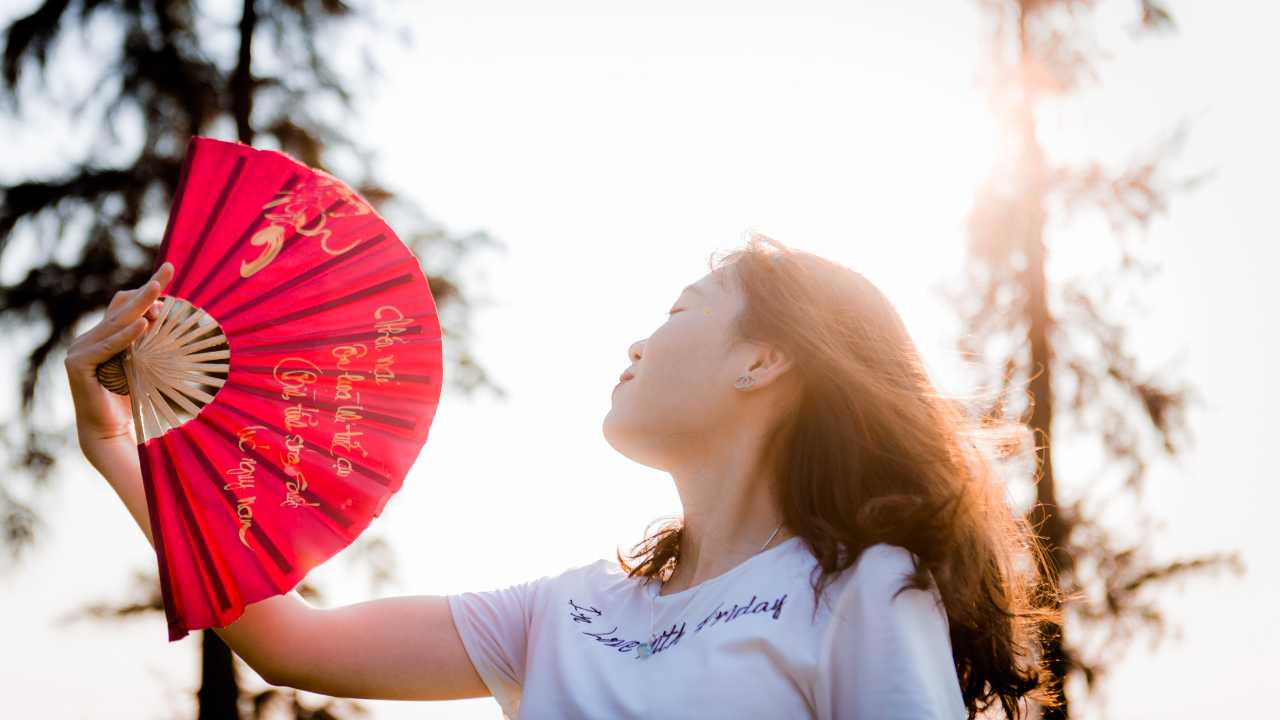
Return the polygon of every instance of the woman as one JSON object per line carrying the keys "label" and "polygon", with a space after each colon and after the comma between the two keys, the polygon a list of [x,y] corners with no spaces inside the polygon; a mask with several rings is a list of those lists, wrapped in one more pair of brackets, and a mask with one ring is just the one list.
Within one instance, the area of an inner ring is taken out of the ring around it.
{"label": "woman", "polygon": [[[218,635],[268,682],[335,696],[396,699],[455,699],[494,695],[507,718],[970,718],[998,702],[1006,718],[1021,717],[1023,699],[1055,702],[1035,653],[1037,631],[1059,620],[1049,608],[1032,605],[1045,555],[1024,522],[1013,513],[962,409],[936,394],[901,319],[881,293],[858,272],[755,234],[679,295],[663,326],[629,348],[629,361],[602,427],[607,442],[628,458],[672,474],[684,510],[682,515],[621,555],[489,592],[387,598],[329,609],[310,606],[296,591],[254,603]],[[101,323],[73,341],[67,360],[82,450],[117,491],[149,540],[151,536],[127,401],[100,388],[93,369],[143,332],[172,269],[167,263],[146,286],[116,295]]]}

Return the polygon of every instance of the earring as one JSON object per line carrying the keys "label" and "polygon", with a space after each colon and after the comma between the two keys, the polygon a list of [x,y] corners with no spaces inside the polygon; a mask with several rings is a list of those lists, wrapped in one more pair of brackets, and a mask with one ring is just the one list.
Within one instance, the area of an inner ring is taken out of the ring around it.
{"label": "earring", "polygon": [[743,374],[745,375],[739,377],[735,386],[739,388],[743,388],[750,387],[754,382],[754,378],[747,374]]}

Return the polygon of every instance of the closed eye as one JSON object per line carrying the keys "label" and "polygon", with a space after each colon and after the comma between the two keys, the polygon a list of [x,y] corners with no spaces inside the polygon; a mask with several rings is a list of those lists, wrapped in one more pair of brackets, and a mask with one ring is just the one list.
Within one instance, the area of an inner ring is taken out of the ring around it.
{"label": "closed eye", "polygon": [[682,311],[682,309],[677,309],[668,312],[668,316],[670,316]]}

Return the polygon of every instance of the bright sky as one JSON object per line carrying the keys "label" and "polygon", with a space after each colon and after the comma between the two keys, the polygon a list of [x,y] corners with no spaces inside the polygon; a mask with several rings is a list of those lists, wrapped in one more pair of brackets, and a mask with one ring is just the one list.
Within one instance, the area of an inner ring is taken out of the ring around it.
{"label": "bright sky", "polygon": [[[972,3],[842,3],[650,2],[616,14],[597,2],[524,3],[472,1],[401,4],[417,37],[412,50],[382,49],[387,81],[352,129],[381,151],[383,178],[455,230],[487,229],[511,249],[476,257],[494,302],[476,317],[474,349],[511,397],[506,403],[445,394],[427,445],[404,488],[373,526],[396,545],[402,585],[386,594],[440,594],[493,588],[551,573],[633,544],[651,519],[680,509],[670,476],[634,464],[610,449],[600,431],[617,375],[628,366],[627,347],[657,328],[680,288],[704,274],[709,252],[736,246],[748,227],[860,270],[888,293],[946,390],[964,391],[953,362],[954,316],[932,290],[961,267],[964,215],[990,163],[995,131],[974,81],[982,26]],[[1115,671],[1105,718],[1248,717],[1280,660],[1280,573],[1269,555],[1269,511],[1280,495],[1262,460],[1277,385],[1263,358],[1277,356],[1270,316],[1280,293],[1263,275],[1280,260],[1272,211],[1280,110],[1261,56],[1280,12],[1266,4],[1168,2],[1182,32],[1135,43],[1126,33],[1138,3],[1113,0],[1096,16],[1102,42],[1115,56],[1101,71],[1107,87],[1046,120],[1042,134],[1056,155],[1122,162],[1187,118],[1192,134],[1174,169],[1180,177],[1218,168],[1210,183],[1172,200],[1170,215],[1155,221],[1147,244],[1166,268],[1143,292],[1133,345],[1151,371],[1186,353],[1182,372],[1208,400],[1191,418],[1197,444],[1177,461],[1155,464],[1150,507],[1165,524],[1157,557],[1240,549],[1249,573],[1192,582],[1160,600],[1184,637],[1153,649],[1139,642]],[[159,718],[186,715],[199,673],[196,640],[167,644],[161,616],[120,625],[85,622],[55,628],[54,618],[89,601],[122,597],[133,569],[153,566],[154,554],[106,482],[73,458],[43,505],[52,532],[18,572],[0,576],[5,604],[0,634],[14,651],[0,654],[0,681],[15,717]],[[1096,220],[1083,220],[1050,236],[1054,277],[1089,272],[1108,244]],[[497,718],[498,706],[488,698],[448,703],[366,702],[374,718]],[[369,599],[365,579],[339,557],[312,573],[344,603]],[[1065,483],[1090,464],[1057,454]],[[24,127],[20,146],[42,147],[38,128]]]}

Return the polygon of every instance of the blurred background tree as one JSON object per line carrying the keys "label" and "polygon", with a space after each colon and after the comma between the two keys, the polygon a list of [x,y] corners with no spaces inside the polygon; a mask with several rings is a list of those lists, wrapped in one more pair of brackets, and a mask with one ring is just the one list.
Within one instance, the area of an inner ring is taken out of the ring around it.
{"label": "blurred background tree", "polygon": [[[969,218],[966,274],[958,287],[941,289],[962,319],[960,348],[985,387],[1000,388],[980,414],[1023,421],[1034,441],[1035,487],[1023,488],[1033,498],[1026,517],[1050,549],[1054,582],[1072,597],[1064,607],[1064,627],[1044,627],[1040,653],[1053,675],[1057,691],[1066,695],[1068,678],[1078,674],[1090,696],[1138,633],[1151,632],[1157,642],[1168,628],[1155,595],[1185,577],[1223,568],[1244,572],[1237,552],[1174,559],[1157,557],[1156,524],[1142,503],[1150,464],[1157,455],[1176,456],[1190,441],[1186,411],[1198,398],[1194,388],[1166,372],[1145,371],[1128,342],[1126,322],[1134,313],[1118,297],[1125,286],[1152,276],[1157,266],[1142,257],[1129,229],[1145,231],[1152,218],[1167,211],[1169,194],[1192,188],[1208,175],[1171,180],[1166,165],[1186,135],[1182,126],[1156,145],[1148,158],[1114,170],[1098,160],[1075,165],[1053,161],[1036,133],[1040,104],[1065,99],[1099,77],[1094,60],[1101,55],[1083,24],[1096,4],[1093,0],[979,0],[990,31],[983,83],[1000,127],[1003,146],[991,177],[978,192]],[[1053,285],[1048,282],[1050,221],[1066,221],[1087,208],[1101,213],[1114,237],[1118,263]],[[1067,438],[1097,444],[1103,464],[1066,484],[1055,470],[1052,449]],[[1140,0],[1135,33],[1174,30],[1171,13],[1152,0]],[[1043,711],[1043,718],[1069,718],[1072,708],[1069,697],[1061,708]],[[1054,419],[1063,421],[1069,433],[1054,436]],[[1119,513],[1120,527],[1104,520],[1104,512]]]}
{"label": "blurred background tree", "polygon": [[[384,25],[371,6],[335,0],[235,0],[220,3],[189,0],[42,0],[6,24],[0,65],[0,114],[31,126],[56,116],[73,129],[67,137],[45,137],[41,155],[47,167],[15,177],[0,177],[0,254],[6,278],[0,284],[0,324],[38,338],[29,350],[10,343],[7,352],[24,354],[23,371],[15,381],[17,402],[0,433],[0,450],[12,471],[0,476],[0,514],[6,546],[14,560],[40,536],[39,492],[58,476],[58,456],[76,452],[72,427],[41,424],[35,411],[45,375],[71,338],[97,320],[115,290],[140,285],[151,273],[189,136],[210,135],[280,150],[346,180],[371,202],[419,256],[440,312],[448,385],[469,395],[482,388],[506,397],[469,351],[472,283],[463,279],[463,265],[477,249],[505,247],[484,232],[452,233],[375,180],[375,153],[356,137],[352,122],[378,70],[367,49],[398,30]],[[234,656],[214,632],[201,631],[202,677],[197,702],[200,718],[233,718],[251,706],[255,716],[274,707],[288,707],[294,717],[322,718],[360,712],[353,702],[306,708],[291,691],[270,690],[251,698],[242,697]],[[343,555],[386,581],[394,572],[389,547],[371,531]],[[138,577],[143,598],[119,607],[89,605],[88,616],[129,616],[157,607],[155,567]],[[319,588],[299,587],[319,599]]]}

